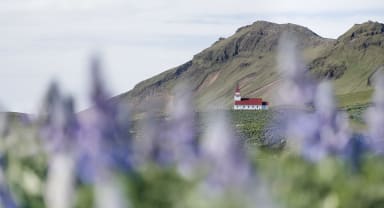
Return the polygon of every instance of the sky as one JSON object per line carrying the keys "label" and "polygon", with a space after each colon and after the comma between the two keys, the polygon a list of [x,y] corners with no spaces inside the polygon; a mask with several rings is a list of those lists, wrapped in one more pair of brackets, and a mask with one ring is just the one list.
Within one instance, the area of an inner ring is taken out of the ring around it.
{"label": "sky", "polygon": [[251,24],[259,19],[279,23],[293,23],[305,26],[321,36],[329,38],[336,38],[355,24],[370,20],[384,23],[384,0],[325,0],[319,1],[297,0],[128,0],[0,0],[0,102],[2,111],[11,111],[33,113],[38,111],[43,96],[49,83],[56,80],[67,93],[76,97],[78,110],[84,109],[89,106],[88,97],[88,69],[90,57],[96,53],[101,56],[105,79],[110,89],[111,95],[117,95],[133,88],[136,83],[188,61],[197,53],[208,47],[221,37],[229,37],[240,27]]}

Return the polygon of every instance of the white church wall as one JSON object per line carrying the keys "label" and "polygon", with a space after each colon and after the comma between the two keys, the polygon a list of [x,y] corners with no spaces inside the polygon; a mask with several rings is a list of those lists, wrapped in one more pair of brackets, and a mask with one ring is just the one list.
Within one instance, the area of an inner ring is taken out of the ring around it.
{"label": "white church wall", "polygon": [[256,105],[234,105],[233,109],[236,110],[268,110],[268,106]]}

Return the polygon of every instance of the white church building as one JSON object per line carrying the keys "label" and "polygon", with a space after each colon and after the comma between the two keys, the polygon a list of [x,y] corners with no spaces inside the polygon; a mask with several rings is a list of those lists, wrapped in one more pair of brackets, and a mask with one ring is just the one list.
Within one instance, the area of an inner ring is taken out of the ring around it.
{"label": "white church building", "polygon": [[268,102],[263,101],[262,98],[243,98],[241,97],[239,85],[237,84],[234,97],[234,105],[233,109],[236,110],[268,110]]}

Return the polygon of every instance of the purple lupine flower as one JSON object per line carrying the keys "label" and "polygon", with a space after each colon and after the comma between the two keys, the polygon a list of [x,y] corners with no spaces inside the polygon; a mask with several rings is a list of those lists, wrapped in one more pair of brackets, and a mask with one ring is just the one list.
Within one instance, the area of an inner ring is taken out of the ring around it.
{"label": "purple lupine flower", "polygon": [[48,171],[47,176],[46,191],[44,197],[47,206],[50,207],[67,208],[72,207],[74,187],[75,166],[77,142],[80,134],[80,126],[75,111],[74,102],[72,97],[65,97],[61,94],[58,86],[56,83],[52,83],[47,93],[40,117],[42,124],[41,131],[41,135],[45,144],[47,145],[47,151],[49,155]]}
{"label": "purple lupine flower", "polygon": [[9,208],[15,208],[19,207],[8,187],[8,186],[4,177],[3,167],[1,165],[0,170],[0,207]]}
{"label": "purple lupine flower", "polygon": [[348,121],[348,116],[343,112],[338,112],[335,106],[331,84],[323,81],[318,87],[314,101],[315,110],[313,111],[302,112],[297,114],[288,121],[287,134],[289,138],[298,141],[291,146],[298,146],[300,151],[305,158],[311,161],[317,161],[331,154],[343,154],[351,136],[351,132]]}
{"label": "purple lupine flower", "polygon": [[80,127],[78,119],[75,110],[74,100],[71,96],[65,97],[61,95],[59,88],[57,83],[53,82],[50,86],[45,98],[45,102],[44,102],[42,107],[42,111],[39,116],[42,123],[41,132],[42,138],[44,138],[49,152],[61,151],[70,152],[74,151],[80,131]]}
{"label": "purple lupine flower", "polygon": [[163,167],[176,166],[179,172],[185,176],[191,176],[194,165],[197,161],[198,147],[195,118],[196,115],[192,101],[191,93],[186,86],[178,86],[175,90],[174,95],[169,103],[167,112],[168,114],[166,118],[156,116],[156,113],[151,109],[156,109],[158,106],[154,103],[149,105],[145,118],[140,123],[138,135],[135,141],[135,159],[138,164],[145,164],[145,162],[153,162]]}
{"label": "purple lupine flower", "polygon": [[352,172],[355,172],[360,170],[361,165],[362,161],[362,157],[365,152],[367,149],[366,139],[364,135],[356,133],[352,135],[347,144],[344,152],[344,156],[347,163]]}
{"label": "purple lupine flower", "polygon": [[319,127],[318,121],[315,115],[310,112],[306,112],[298,111],[289,119],[284,121],[287,123],[285,125],[285,134],[287,141],[288,146],[298,152],[311,161],[316,161],[324,157],[326,154],[324,147],[320,145],[320,138],[318,129]]}
{"label": "purple lupine flower", "polygon": [[19,207],[16,203],[12,196],[10,192],[7,188],[4,187],[0,187],[0,202],[2,206],[2,207],[7,208],[14,208]]}
{"label": "purple lupine flower", "polygon": [[73,145],[78,142],[77,141],[79,137],[79,134],[81,130],[80,128],[80,124],[78,118],[76,114],[74,101],[73,97],[69,96],[62,101],[64,118],[65,121],[63,125],[63,132],[65,136],[66,134],[68,146],[69,145]]}
{"label": "purple lupine flower", "polygon": [[43,124],[43,125],[48,124],[52,122],[54,122],[54,118],[53,118],[59,105],[61,98],[61,93],[57,82],[53,81],[49,86],[44,98],[39,114],[40,118],[38,119],[42,120]]}
{"label": "purple lupine flower", "polygon": [[78,166],[83,179],[90,179],[90,182],[97,175],[98,169],[102,169],[115,168],[123,170],[130,170],[132,165],[131,144],[129,114],[128,107],[120,106],[114,101],[110,99],[109,94],[105,87],[102,79],[100,62],[98,57],[94,57],[91,62],[91,99],[93,106],[88,110],[82,114],[80,123],[83,130],[82,138],[79,141],[79,145],[82,151],[80,151],[79,162]]}
{"label": "purple lupine flower", "polygon": [[317,88],[314,101],[314,106],[316,110],[316,113],[321,121],[325,123],[327,123],[333,121],[335,116],[336,108],[334,99],[333,94],[332,84],[326,81],[321,83],[317,86]]}
{"label": "purple lupine flower", "polygon": [[94,193],[96,198],[95,203],[95,207],[109,207],[118,208],[127,207],[127,203],[123,196],[122,191],[119,185],[113,176],[113,170],[121,170],[126,171],[132,169],[132,153],[130,129],[130,115],[126,106],[120,105],[115,101],[110,99],[109,94],[102,79],[101,72],[100,62],[98,57],[93,57],[91,64],[91,99],[93,106],[82,115],[81,126],[83,129],[82,139],[78,142],[81,149],[78,164],[78,168],[81,179],[86,182],[92,182],[95,186]]}
{"label": "purple lupine flower", "polygon": [[351,131],[349,127],[349,122],[347,113],[337,111],[334,99],[332,85],[328,82],[322,82],[318,87],[315,100],[315,108],[317,117],[319,121],[319,134],[322,147],[323,146],[331,153],[338,153],[342,151],[345,147],[348,141],[351,136]]}
{"label": "purple lupine flower", "polygon": [[41,138],[43,138],[45,142],[43,143],[46,145],[48,152],[53,152],[62,147],[65,141],[63,133],[63,129],[65,121],[64,120],[63,108],[62,103],[62,99],[58,84],[56,82],[52,82],[49,87],[44,99],[39,115],[39,119],[42,125],[41,130]]}
{"label": "purple lupine flower", "polygon": [[206,165],[208,175],[206,185],[215,191],[220,191],[228,188],[241,189],[250,184],[251,180],[251,168],[246,156],[243,148],[240,144],[240,139],[236,138],[233,130],[232,130],[225,114],[220,112],[215,112],[216,115],[212,116],[208,122],[207,128],[202,139],[201,155],[202,159],[202,163]]}
{"label": "purple lupine flower", "polygon": [[319,124],[316,116],[308,110],[308,104],[314,103],[315,89],[316,89],[315,84],[308,76],[298,51],[297,48],[297,42],[295,38],[289,34],[283,33],[279,41],[278,62],[279,64],[279,68],[283,76],[283,82],[278,92],[279,98],[276,99],[280,105],[287,106],[289,107],[287,109],[283,109],[283,113],[278,112],[279,124],[283,130],[284,130],[288,145],[312,160],[322,157],[325,153],[324,148],[317,148],[316,145],[320,143],[318,128]]}
{"label": "purple lupine flower", "polygon": [[365,119],[368,126],[368,137],[367,141],[372,150],[377,153],[382,154],[384,153],[384,96],[384,73],[377,73],[375,80],[375,92],[373,96],[373,106],[368,109],[365,115]]}
{"label": "purple lupine flower", "polygon": [[133,145],[134,157],[135,166],[141,168],[148,164],[153,163],[163,166],[171,165],[173,160],[169,152],[164,150],[167,149],[167,145],[164,141],[166,137],[166,127],[165,122],[161,122],[160,118],[156,117],[154,111],[153,113],[150,107],[149,110],[145,113],[143,117],[138,124],[137,130]]}
{"label": "purple lupine flower", "polygon": [[[308,75],[301,61],[298,57],[294,39],[284,34],[283,34],[280,40],[279,53],[279,66],[283,73],[284,78],[282,86],[280,90],[280,104],[289,106],[293,109],[287,109],[288,113],[283,114],[284,116],[282,124],[289,144],[291,148],[295,148],[307,159],[311,161],[317,161],[330,154],[342,154],[349,140],[351,133],[348,123],[348,116],[344,113],[337,112],[333,94],[332,85],[328,82],[323,82],[318,85]],[[310,108],[313,103],[314,111]]]}
{"label": "purple lupine flower", "polygon": [[187,84],[176,88],[175,89],[174,98],[171,102],[169,106],[169,111],[170,117],[168,121],[168,133],[167,137],[170,149],[180,172],[184,175],[190,175],[193,169],[196,164],[199,151],[197,137],[197,133],[196,114],[192,97],[192,93],[189,89]]}
{"label": "purple lupine flower", "polygon": [[278,51],[278,67],[282,74],[283,78],[282,86],[280,88],[277,93],[278,97],[277,100],[280,105],[285,105],[299,107],[305,107],[313,101],[316,88],[315,89],[315,84],[311,78],[310,78],[297,48],[297,39],[289,33],[283,33],[280,38],[279,42]]}

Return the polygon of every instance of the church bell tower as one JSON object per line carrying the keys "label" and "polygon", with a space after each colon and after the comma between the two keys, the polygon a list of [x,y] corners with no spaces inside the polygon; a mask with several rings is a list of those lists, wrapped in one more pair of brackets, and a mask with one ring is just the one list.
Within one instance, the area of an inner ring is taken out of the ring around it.
{"label": "church bell tower", "polygon": [[241,97],[239,84],[237,83],[234,97],[234,101],[241,101]]}

